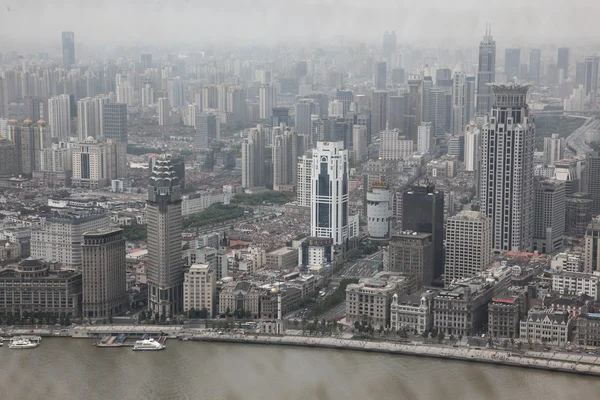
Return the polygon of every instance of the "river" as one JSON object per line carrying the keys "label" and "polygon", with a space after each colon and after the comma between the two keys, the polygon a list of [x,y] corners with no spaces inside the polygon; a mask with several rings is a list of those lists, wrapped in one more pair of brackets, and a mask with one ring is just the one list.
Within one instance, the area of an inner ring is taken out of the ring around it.
{"label": "river", "polygon": [[129,348],[94,348],[92,340],[48,338],[37,348],[26,350],[10,350],[7,345],[0,347],[0,398],[4,400],[20,399],[101,400],[123,399],[176,400],[183,399],[232,400],[269,400],[279,398],[289,400],[362,400],[367,399],[388,400],[417,400],[458,399],[465,400],[566,399],[589,400],[598,398],[600,391],[600,379],[592,377],[454,361],[347,351],[288,347],[168,341],[166,350],[158,352],[134,352]]}

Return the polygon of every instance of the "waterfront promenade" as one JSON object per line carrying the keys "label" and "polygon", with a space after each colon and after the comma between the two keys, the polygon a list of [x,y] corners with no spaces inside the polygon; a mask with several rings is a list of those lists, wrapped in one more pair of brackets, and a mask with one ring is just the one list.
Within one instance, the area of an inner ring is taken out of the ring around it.
{"label": "waterfront promenade", "polygon": [[190,340],[252,344],[311,347],[384,353],[401,355],[420,356],[510,366],[589,375],[600,376],[600,357],[587,354],[531,351],[519,352],[469,347],[455,347],[418,344],[407,344],[384,341],[376,341],[334,338],[328,337],[282,336],[249,335],[235,334],[220,334],[213,332],[203,332],[185,337]]}

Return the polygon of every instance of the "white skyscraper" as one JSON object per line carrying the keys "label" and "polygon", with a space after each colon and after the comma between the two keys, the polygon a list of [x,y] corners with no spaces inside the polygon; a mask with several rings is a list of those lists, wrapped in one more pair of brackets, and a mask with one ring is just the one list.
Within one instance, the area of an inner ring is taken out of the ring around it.
{"label": "white skyscraper", "polygon": [[366,126],[362,125],[353,125],[353,149],[355,153],[357,161],[361,161],[365,159],[368,155],[367,142],[367,130]]}
{"label": "white skyscraper", "polygon": [[564,159],[565,143],[565,139],[558,134],[552,134],[552,136],[544,138],[544,160],[547,165],[553,165],[557,161]]}
{"label": "white skyscraper", "polygon": [[185,96],[183,80],[181,80],[179,76],[174,78],[168,79],[167,84],[168,96],[170,104],[174,107],[181,107],[185,105]]}
{"label": "white skyscraper", "polygon": [[78,137],[80,141],[84,141],[89,137],[99,138],[103,136],[103,114],[104,104],[108,104],[108,98],[104,97],[98,97],[94,98],[86,98],[82,99],[77,102],[78,116]]}
{"label": "white skyscraper", "polygon": [[135,93],[134,88],[131,82],[126,81],[121,84],[117,86],[117,102],[120,103],[126,104],[129,106],[135,106]]}
{"label": "white skyscraper", "polygon": [[276,103],[276,97],[275,88],[268,84],[262,84],[259,89],[259,118],[263,120],[270,120],[272,116],[272,110]]}
{"label": "white skyscraper", "polygon": [[170,108],[169,99],[167,98],[159,98],[158,101],[158,109],[159,125],[161,126],[170,125]]}
{"label": "white skyscraper", "polygon": [[251,188],[263,186],[265,185],[265,176],[264,145],[265,141],[263,128],[260,125],[256,128],[252,128],[248,134],[248,136],[242,143],[242,188]]}
{"label": "white skyscraper", "polygon": [[273,172],[273,190],[281,190],[281,186],[295,184],[297,177],[298,143],[298,136],[296,132],[292,130],[286,130],[275,136],[272,146]]}
{"label": "white skyscraper", "polygon": [[493,229],[492,237],[493,249],[503,251],[531,251],[533,243],[533,216],[534,198],[533,165],[535,126],[529,115],[529,109],[526,98],[529,85],[492,85],[495,101],[483,127],[481,139],[480,201],[482,211],[492,219]]}
{"label": "white skyscraper", "polygon": [[312,156],[303,155],[303,156],[299,158],[297,170],[298,175],[297,182],[297,201],[300,206],[307,207],[311,207],[312,191]]}
{"label": "white skyscraper", "polygon": [[446,287],[454,280],[471,277],[484,270],[490,265],[492,254],[492,245],[491,241],[492,231],[492,224],[491,219],[482,213],[475,211],[461,211],[463,212],[449,218],[446,223],[445,269],[444,270]]}
{"label": "white skyscraper", "polygon": [[474,123],[470,123],[472,124],[467,125],[465,132],[464,156],[465,166],[465,171],[476,171],[478,168],[479,153],[480,149],[480,130]]}
{"label": "white skyscraper", "polygon": [[349,237],[349,201],[348,186],[349,174],[348,151],[344,149],[343,142],[317,142],[317,148],[313,150],[312,181],[311,222],[311,237],[333,239],[333,245],[342,245]]}
{"label": "white skyscraper", "polygon": [[457,134],[461,133],[466,125],[469,121],[465,121],[465,103],[467,98],[466,93],[466,77],[464,72],[460,71],[455,71],[453,76],[452,87],[452,133]]}
{"label": "white skyscraper", "polygon": [[420,124],[418,128],[418,136],[417,151],[421,153],[427,153],[431,150],[432,134],[431,123],[425,122]]}
{"label": "white skyscraper", "polygon": [[50,128],[52,138],[66,138],[70,136],[70,124],[71,116],[69,95],[65,94],[48,99],[48,121]]}

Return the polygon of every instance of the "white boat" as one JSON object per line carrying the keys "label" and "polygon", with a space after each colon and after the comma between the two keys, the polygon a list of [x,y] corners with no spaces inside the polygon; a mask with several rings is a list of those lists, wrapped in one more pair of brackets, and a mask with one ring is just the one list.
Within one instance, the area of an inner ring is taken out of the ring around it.
{"label": "white boat", "polygon": [[156,351],[165,349],[166,347],[157,341],[152,338],[148,338],[150,339],[139,340],[134,343],[133,350],[136,351]]}
{"label": "white boat", "polygon": [[10,341],[9,345],[9,349],[26,349],[38,347],[39,343],[29,341],[29,340],[21,338],[17,338]]}

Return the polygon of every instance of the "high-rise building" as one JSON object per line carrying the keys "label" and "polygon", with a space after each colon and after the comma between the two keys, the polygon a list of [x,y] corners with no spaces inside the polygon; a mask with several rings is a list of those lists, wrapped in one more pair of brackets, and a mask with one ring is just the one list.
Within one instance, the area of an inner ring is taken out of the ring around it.
{"label": "high-rise building", "polygon": [[334,245],[342,245],[350,238],[349,225],[349,169],[348,150],[344,150],[343,142],[318,142],[315,150],[313,150],[312,173],[311,225],[311,237],[319,238],[332,239]]}
{"label": "high-rise building", "polygon": [[532,49],[530,52],[529,76],[529,78],[536,86],[540,84],[541,68],[541,49]]}
{"label": "high-rise building", "polygon": [[491,34],[491,31],[488,30],[479,45],[479,57],[477,77],[476,102],[476,114],[482,116],[489,113],[492,107],[494,96],[491,87],[488,85],[495,83],[496,44]]}
{"label": "high-rise building", "polygon": [[387,66],[386,62],[376,62],[374,70],[373,83],[373,87],[377,90],[385,90],[387,86]]}
{"label": "high-rise building", "polygon": [[600,57],[596,56],[590,56],[585,58],[585,78],[584,82],[585,92],[589,99],[590,103],[595,103],[598,89],[598,72]]}
{"label": "high-rise building", "polygon": [[585,233],[584,260],[584,272],[589,274],[600,271],[600,222],[593,220],[587,227]]}
{"label": "high-rise building", "polygon": [[514,81],[519,76],[520,60],[520,48],[506,48],[505,51],[505,72],[508,81]]}
{"label": "high-rise building", "polygon": [[391,201],[392,197],[388,185],[383,182],[372,182],[370,190],[366,192],[367,212],[367,231],[371,240],[385,240],[389,239],[391,231],[391,222],[392,214]]}
{"label": "high-rise building", "polygon": [[405,80],[405,71],[403,68],[397,67],[392,69],[391,74],[392,84],[395,85],[400,85],[404,84]]}
{"label": "high-rise building", "polygon": [[432,149],[433,135],[430,122],[423,122],[418,128],[418,134],[417,151],[421,153],[428,153]]}
{"label": "high-rise building", "polygon": [[112,140],[105,141],[88,138],[87,140],[74,144],[72,148],[72,166],[73,170],[72,183],[76,187],[98,188],[108,186],[112,180],[124,175],[125,171],[119,171],[119,164],[118,160],[126,157],[122,153],[123,147]]}
{"label": "high-rise building", "polygon": [[310,135],[311,131],[311,116],[319,114],[318,105],[313,99],[299,99],[295,106],[295,124],[298,134],[305,135]]}
{"label": "high-rise building", "polygon": [[208,264],[194,264],[184,273],[183,294],[183,311],[188,312],[191,310],[201,311],[206,310],[208,319],[215,314],[216,300],[216,274],[214,268]]}
{"label": "high-rise building", "polygon": [[229,86],[227,90],[227,113],[231,113],[231,119],[235,122],[245,122],[247,118],[246,117],[246,93],[241,87],[237,86]]}
{"label": "high-rise building", "polygon": [[125,240],[120,229],[106,229],[108,230],[93,231],[84,233],[82,247],[83,301],[82,305],[83,315],[88,318],[107,318],[124,312],[128,307],[128,301],[127,284]]}
{"label": "high-rise building", "polygon": [[345,116],[350,110],[351,106],[354,101],[354,95],[352,91],[350,90],[338,89],[336,92],[336,100],[342,102],[343,106],[343,116]]}
{"label": "high-rise building", "polygon": [[103,135],[105,139],[111,139],[119,143],[124,144],[128,144],[127,129],[127,105],[120,103],[109,103],[105,100],[103,103]]}
{"label": "high-rise building", "polygon": [[20,167],[17,161],[17,153],[16,146],[13,142],[8,140],[2,136],[0,136],[0,178],[8,178],[19,175],[20,171]]}
{"label": "high-rise building", "polygon": [[210,145],[213,140],[219,139],[219,130],[220,126],[217,116],[212,113],[202,112],[204,113],[197,114],[195,118],[196,126],[196,133],[194,139],[194,146],[197,150],[210,148]]}
{"label": "high-rise building", "polygon": [[432,277],[435,278],[443,274],[443,245],[444,203],[444,195],[443,191],[436,190],[433,185],[421,186],[417,185],[404,192],[402,199],[402,229],[407,230],[432,234],[434,273]]}
{"label": "high-rise building", "polygon": [[526,99],[529,85],[493,85],[495,103],[490,116],[487,116],[481,135],[480,202],[482,211],[493,220],[493,249],[503,251],[531,251],[533,235],[533,214],[534,198],[533,175],[533,162],[535,131],[533,120],[529,115],[529,109]]}
{"label": "high-rise building", "polygon": [[600,175],[600,157],[598,154],[594,154],[588,157],[587,171],[586,175],[587,191],[591,196],[592,200],[592,212],[594,216],[600,214],[600,179],[598,178]]}
{"label": "high-rise building", "polygon": [[100,138],[104,136],[104,107],[109,101],[108,97],[101,97],[91,98],[80,99],[77,103],[77,115],[78,137],[80,141],[86,140],[90,136],[94,138]]}
{"label": "high-rise building", "polygon": [[82,266],[82,246],[84,233],[89,231],[102,230],[108,229],[110,225],[110,220],[107,214],[94,212],[80,212],[74,213],[73,210],[66,209],[64,211],[45,219],[44,223],[37,229],[33,229],[31,235],[31,256],[35,258],[42,259],[51,262],[55,262],[68,267],[80,269]]}
{"label": "high-rise building", "polygon": [[451,68],[440,68],[436,70],[436,77],[435,86],[449,90],[453,85],[453,76]]}
{"label": "high-rise building", "polygon": [[422,80],[409,80],[408,83],[409,87],[409,91],[405,96],[404,135],[409,139],[414,141],[418,140],[418,127],[423,121],[423,116],[422,101],[423,95]]}
{"label": "high-rise building", "polygon": [[167,79],[167,90],[169,102],[171,106],[176,108],[185,106],[185,93],[183,80],[179,76],[172,78]]}
{"label": "high-rise building", "polygon": [[465,93],[466,98],[465,101],[465,116],[464,120],[466,124],[475,119],[476,111],[476,84],[474,76],[467,76],[465,83],[466,84]]}
{"label": "high-rise building", "polygon": [[480,129],[474,124],[468,124],[465,131],[464,144],[464,152],[465,170],[471,172],[475,171],[479,169],[480,135]]}
{"label": "high-rise building", "polygon": [[366,126],[360,125],[353,125],[353,135],[352,148],[355,154],[356,160],[359,162],[364,160],[368,156],[367,141],[367,130]]}
{"label": "high-rise building", "polygon": [[544,138],[544,160],[547,165],[554,165],[555,162],[563,159],[565,150],[565,139],[558,134],[551,134],[553,136]]}
{"label": "high-rise building", "polygon": [[0,118],[9,118],[9,91],[8,84],[7,80],[0,76]]}
{"label": "high-rise building", "polygon": [[[388,108],[388,92],[384,90],[374,90],[372,94],[372,100],[371,123],[371,134],[378,134],[382,131],[386,129],[387,114]],[[368,143],[371,142],[369,137]]]}
{"label": "high-rise building", "polygon": [[566,79],[569,75],[569,71],[570,61],[569,57],[570,53],[570,48],[558,48],[557,65],[558,70],[561,71],[561,78]]}
{"label": "high-rise building", "polygon": [[273,114],[273,108],[276,104],[276,96],[275,87],[268,84],[262,84],[259,89],[259,119],[264,120],[270,121]]}
{"label": "high-rise building", "polygon": [[457,134],[462,132],[466,124],[470,122],[465,120],[466,116],[465,104],[466,98],[466,75],[461,71],[455,71],[452,82],[452,133]]}
{"label": "high-rise building", "polygon": [[151,312],[167,316],[176,314],[181,312],[183,307],[183,282],[184,278],[181,239],[182,229],[182,202],[180,180],[170,158],[162,154],[156,162],[149,178],[148,197],[146,207],[148,238],[148,308]]}
{"label": "high-rise building", "polygon": [[65,94],[48,99],[48,121],[50,128],[52,137],[62,139],[70,137],[70,128],[71,112],[69,95]]}
{"label": "high-rise building", "polygon": [[565,231],[566,199],[565,198],[565,185],[563,181],[536,179],[534,183],[535,196],[534,201],[534,216],[533,249],[541,253],[552,253],[564,247]]}
{"label": "high-rise building", "polygon": [[578,62],[580,61],[576,62],[576,66],[575,71],[576,71],[575,80],[575,85],[585,85],[585,77],[586,63],[584,62]]}
{"label": "high-rise building", "polygon": [[257,128],[252,128],[248,134],[248,137],[243,140],[242,145],[242,188],[251,188],[264,186],[266,182],[265,169],[264,149],[265,145],[265,136],[263,127],[259,125]]}
{"label": "high-rise building", "polygon": [[299,206],[306,207],[310,207],[312,200],[312,155],[304,155],[300,157],[299,156],[297,170],[298,175],[297,182],[297,201]]}
{"label": "high-rise building", "polygon": [[492,260],[492,245],[491,241],[492,231],[492,226],[491,219],[482,213],[475,211],[463,211],[458,214],[447,219],[446,226],[445,257],[444,278],[445,276],[445,286],[449,286],[453,281],[474,276],[488,268]]}
{"label": "high-rise building", "polygon": [[291,130],[287,129],[280,134],[275,136],[272,147],[273,163],[273,190],[281,190],[283,186],[296,184],[297,174],[298,159],[300,147],[298,141],[298,136],[295,130]]}
{"label": "high-rise building", "polygon": [[416,291],[425,286],[430,286],[434,278],[434,246],[431,233],[408,231],[404,231],[392,235],[388,246],[384,248],[384,271],[399,272],[408,276],[410,280],[414,282],[412,291]]}
{"label": "high-rise building", "polygon": [[395,31],[389,31],[391,32],[385,31],[383,38],[383,56],[390,62],[392,61],[396,52],[397,42],[396,35]]}
{"label": "high-rise building", "polygon": [[75,64],[75,43],[74,32],[62,32],[62,40],[63,62],[64,69],[68,69]]}
{"label": "high-rise building", "polygon": [[586,229],[588,225],[592,220],[592,197],[587,193],[577,192],[566,196],[565,229],[565,235],[572,237],[584,237]]}
{"label": "high-rise building", "polygon": [[171,107],[169,103],[169,99],[165,97],[161,97],[163,98],[158,98],[158,104],[157,108],[159,120],[159,126],[165,126],[171,124]]}
{"label": "high-rise building", "polygon": [[149,107],[149,106],[154,104],[155,103],[154,94],[154,90],[152,87],[151,83],[147,82],[146,82],[142,88],[141,91],[141,103],[142,107]]}
{"label": "high-rise building", "polygon": [[35,122],[42,120],[42,110],[47,113],[45,109],[44,101],[38,97],[28,96],[24,98],[24,107],[25,105],[24,114],[24,118],[31,120]]}
{"label": "high-rise building", "polygon": [[405,96],[389,96],[388,99],[387,126],[388,129],[393,129],[404,130],[405,101]]}
{"label": "high-rise building", "polygon": [[51,139],[49,130],[42,121],[38,124],[34,125],[31,120],[25,120],[22,124],[18,124],[13,120],[8,124],[7,135],[7,139],[15,144],[16,150],[15,157],[19,173],[24,174],[31,175],[33,171],[39,168],[40,162],[39,154],[42,149],[51,145]]}
{"label": "high-rise building", "polygon": [[445,138],[448,107],[448,102],[449,96],[447,96],[446,91],[440,88],[434,86],[429,91],[428,121],[430,121],[432,125],[433,134],[437,141],[441,141]]}
{"label": "high-rise building", "polygon": [[147,54],[149,53],[145,54],[141,54],[140,62],[142,69],[152,68],[153,63],[152,60],[152,54]]}
{"label": "high-rise building", "polygon": [[380,144],[379,158],[382,160],[393,160],[395,161],[408,159],[410,155],[414,152],[414,141],[408,139],[404,136],[401,135],[400,131],[396,130],[386,130],[381,132],[380,139],[381,139]]}

